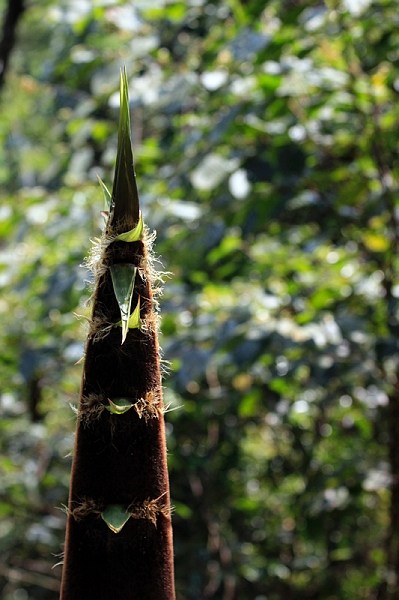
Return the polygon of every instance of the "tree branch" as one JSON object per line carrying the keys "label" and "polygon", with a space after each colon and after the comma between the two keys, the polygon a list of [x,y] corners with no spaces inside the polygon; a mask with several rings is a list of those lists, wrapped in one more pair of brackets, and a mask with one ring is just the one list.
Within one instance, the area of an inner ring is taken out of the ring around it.
{"label": "tree branch", "polygon": [[9,60],[10,55],[15,43],[16,37],[16,28],[20,17],[25,9],[25,0],[8,0],[8,5],[3,23],[2,36],[0,43],[0,90],[4,84],[4,79]]}

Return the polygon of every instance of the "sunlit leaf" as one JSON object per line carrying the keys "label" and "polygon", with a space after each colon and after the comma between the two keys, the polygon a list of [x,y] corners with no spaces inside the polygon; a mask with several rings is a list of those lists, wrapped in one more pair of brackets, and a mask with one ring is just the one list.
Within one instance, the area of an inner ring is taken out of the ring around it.
{"label": "sunlit leaf", "polygon": [[136,226],[131,230],[121,234],[117,236],[116,241],[134,242],[140,240],[142,236],[144,225],[142,215],[140,211],[140,217],[138,222]]}
{"label": "sunlit leaf", "polygon": [[129,400],[125,398],[116,398],[112,399],[108,398],[109,406],[106,407],[107,410],[113,414],[123,414],[133,407],[134,403]]}
{"label": "sunlit leaf", "polygon": [[117,231],[127,222],[134,224],[139,221],[139,201],[136,180],[133,163],[133,157],[131,141],[128,84],[126,69],[124,69],[120,76],[120,116],[118,132],[118,145],[114,180],[112,193],[113,211],[113,228]]}
{"label": "sunlit leaf", "polygon": [[389,249],[391,244],[389,240],[385,236],[373,233],[374,232],[366,232],[363,237],[363,241],[367,248],[374,252],[384,252]]}
{"label": "sunlit leaf", "polygon": [[129,319],[128,324],[128,328],[131,329],[140,329],[141,325],[140,312],[140,298],[139,296],[138,301],[138,302],[134,310],[130,316]]}

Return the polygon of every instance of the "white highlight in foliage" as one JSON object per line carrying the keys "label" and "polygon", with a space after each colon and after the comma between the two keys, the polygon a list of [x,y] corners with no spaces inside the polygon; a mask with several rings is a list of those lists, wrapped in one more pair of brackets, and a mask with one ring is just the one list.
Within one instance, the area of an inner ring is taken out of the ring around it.
{"label": "white highlight in foliage", "polygon": [[240,199],[244,199],[248,195],[251,190],[251,185],[248,179],[247,175],[247,171],[244,169],[239,169],[230,176],[228,185],[231,193],[235,198]]}
{"label": "white highlight in foliage", "polygon": [[368,474],[362,485],[364,490],[369,492],[373,491],[377,491],[381,489],[385,489],[390,487],[392,480],[391,476],[388,471],[387,464],[382,462],[379,469],[372,469],[368,471]]}
{"label": "white highlight in foliage", "polygon": [[348,488],[344,486],[341,486],[336,488],[329,488],[324,491],[324,497],[328,504],[331,509],[338,508],[342,508],[346,503],[349,498],[349,492]]}
{"label": "white highlight in foliage", "polygon": [[218,89],[227,82],[228,78],[228,73],[226,69],[217,69],[213,71],[206,71],[200,76],[200,80],[202,84],[206,89],[210,91],[214,91]]}
{"label": "white highlight in foliage", "polygon": [[295,413],[299,413],[299,414],[303,413],[307,413],[308,411],[309,406],[307,401],[303,400],[299,400],[295,402],[294,403],[292,409]]}
{"label": "white highlight in foliage", "polygon": [[262,66],[262,70],[266,73],[272,75],[277,75],[281,73],[281,67],[280,63],[275,61],[270,60],[265,62]]}
{"label": "white highlight in foliage", "polygon": [[161,203],[159,199],[159,203],[163,205],[163,208],[166,213],[177,217],[188,222],[194,221],[200,218],[202,214],[202,210],[200,206],[193,202],[181,200],[172,200],[168,198],[164,198]]}
{"label": "white highlight in foliage", "polygon": [[135,32],[139,31],[142,26],[142,23],[137,14],[136,7],[127,5],[128,6],[119,6],[108,8],[106,12],[106,16],[107,20],[113,23],[117,27],[122,30]]}
{"label": "white highlight in foliage", "polygon": [[230,87],[231,93],[236,96],[241,97],[247,97],[255,91],[257,85],[257,81],[256,77],[251,75],[246,77],[238,78],[233,81]]}
{"label": "white highlight in foliage", "polygon": [[239,159],[227,159],[222,157],[215,153],[211,153],[206,156],[192,173],[190,177],[191,183],[196,189],[204,191],[209,191],[215,188],[225,179],[226,175],[238,168],[239,164]]}
{"label": "white highlight in foliage", "polygon": [[343,6],[350,14],[354,16],[358,16],[362,14],[371,4],[371,0],[343,0]]}
{"label": "white highlight in foliage", "polygon": [[94,59],[96,55],[94,51],[87,48],[83,44],[78,44],[73,46],[70,52],[70,57],[72,61],[76,64],[82,64],[90,62]]}
{"label": "white highlight in foliage", "polygon": [[12,207],[8,205],[4,205],[0,207],[0,221],[3,221],[8,219],[12,214]]}
{"label": "white highlight in foliage", "polygon": [[300,142],[306,139],[306,132],[305,128],[301,125],[298,124],[291,127],[288,132],[289,137],[294,141],[299,142]]}

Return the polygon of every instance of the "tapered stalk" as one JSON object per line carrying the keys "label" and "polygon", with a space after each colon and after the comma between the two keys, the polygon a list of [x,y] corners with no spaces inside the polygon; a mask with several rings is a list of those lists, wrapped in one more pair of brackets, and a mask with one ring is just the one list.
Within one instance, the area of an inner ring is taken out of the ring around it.
{"label": "tapered stalk", "polygon": [[[151,280],[145,238],[134,242],[112,241],[104,237],[102,255],[94,270],[97,275],[93,312],[86,348],[73,461],[61,596],[61,600],[174,600],[172,536],[164,424],[162,408],[160,363],[151,287]],[[105,234],[120,233],[139,222],[138,196],[132,162],[126,160],[126,135],[130,143],[130,131],[126,129],[119,137],[118,154],[110,215]],[[139,305],[141,328],[128,329],[126,339],[121,339],[121,313],[109,267],[116,264],[133,265],[134,283],[131,310]],[[104,517],[113,505],[131,515],[118,534],[111,530]],[[121,85],[121,119],[126,127],[128,109],[126,79],[125,75]],[[128,399],[132,407],[121,415],[109,411],[121,398]]]}

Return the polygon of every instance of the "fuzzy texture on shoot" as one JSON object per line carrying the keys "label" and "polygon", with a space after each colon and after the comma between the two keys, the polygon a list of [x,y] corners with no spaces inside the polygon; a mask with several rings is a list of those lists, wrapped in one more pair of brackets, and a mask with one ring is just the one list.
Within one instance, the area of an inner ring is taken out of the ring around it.
{"label": "fuzzy texture on shoot", "polygon": [[172,531],[170,510],[162,395],[160,350],[158,344],[158,306],[153,294],[159,294],[159,275],[155,269],[152,248],[154,237],[142,223],[134,171],[130,135],[130,125],[127,76],[125,71],[121,76],[121,106],[115,176],[111,197],[105,185],[100,184],[110,209],[104,214],[107,219],[101,238],[95,239],[88,264],[94,276],[93,305],[86,346],[72,469],[61,600],[174,600]]}

